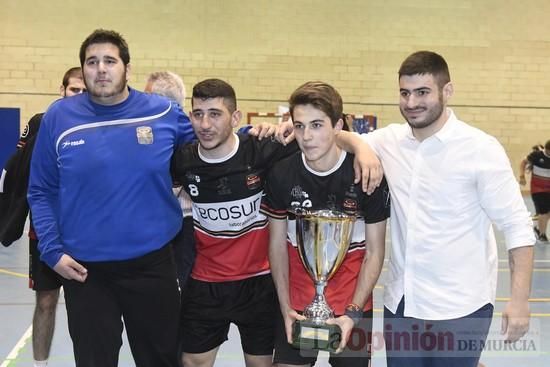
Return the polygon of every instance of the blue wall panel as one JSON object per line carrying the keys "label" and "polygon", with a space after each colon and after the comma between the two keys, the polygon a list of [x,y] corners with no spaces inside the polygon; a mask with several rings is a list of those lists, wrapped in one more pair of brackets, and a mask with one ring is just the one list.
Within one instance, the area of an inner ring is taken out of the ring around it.
{"label": "blue wall panel", "polygon": [[15,150],[20,134],[20,108],[0,108],[0,169],[3,168],[7,160]]}

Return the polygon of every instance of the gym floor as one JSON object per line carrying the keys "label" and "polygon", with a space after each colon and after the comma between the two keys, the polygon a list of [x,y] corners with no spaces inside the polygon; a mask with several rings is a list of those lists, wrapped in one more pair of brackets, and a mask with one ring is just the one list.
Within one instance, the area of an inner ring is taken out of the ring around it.
{"label": "gym floor", "polygon": [[[490,342],[482,355],[481,362],[487,367],[515,367],[520,366],[541,367],[550,365],[550,244],[537,244],[535,250],[535,262],[530,303],[532,315],[530,332],[523,343],[517,343],[512,347],[507,348],[499,342],[500,314],[509,296],[509,275],[507,255],[502,242],[502,237],[497,233],[499,244],[499,276],[494,318],[489,337]],[[28,288],[28,240],[24,237],[7,248],[0,248],[0,367],[32,366],[31,323],[34,306],[34,292]],[[63,297],[61,297],[58,309],[56,329],[52,347],[49,365],[59,367],[74,366],[71,341],[68,334],[66,316]],[[222,367],[244,366],[238,333],[233,326],[230,331],[229,340],[221,346],[215,366]],[[382,320],[382,299],[385,268],[374,293],[375,306],[374,319],[374,335],[380,335]],[[134,366],[126,338],[120,354],[120,367]],[[374,345],[372,367],[386,367],[383,349]],[[329,366],[326,355],[321,354],[316,366]],[[532,202],[526,197],[527,206],[532,210]]]}

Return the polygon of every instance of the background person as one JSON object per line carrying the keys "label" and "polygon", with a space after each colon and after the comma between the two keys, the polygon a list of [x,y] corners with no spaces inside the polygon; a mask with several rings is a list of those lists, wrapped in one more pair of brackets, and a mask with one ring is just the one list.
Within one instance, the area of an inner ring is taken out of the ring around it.
{"label": "background person", "polygon": [[[29,232],[29,287],[35,291],[36,298],[32,326],[32,343],[34,366],[47,366],[55,327],[56,312],[61,282],[58,275],[50,268],[40,260],[40,254],[38,250],[38,241],[33,225],[31,212]],[[25,128],[17,144],[17,150],[14,156],[18,154],[17,166],[8,172],[5,179],[21,187],[22,191],[19,198],[19,188],[3,194],[10,195],[10,200],[22,201],[16,207],[25,209],[23,215],[19,215],[9,207],[6,211],[6,215],[11,215],[13,221],[20,222],[15,225],[23,229],[28,211],[26,194],[28,186],[28,180],[30,168],[30,160],[41,121],[44,114],[39,112],[31,118]],[[65,72],[59,90],[61,97],[69,97],[86,91],[80,67],[73,67]],[[10,221],[10,226],[15,223]]]}
{"label": "background person", "polygon": [[[180,289],[184,290],[193,265],[196,254],[195,241],[193,230],[192,202],[189,196],[181,186],[176,186],[173,190],[180,204],[183,214],[183,223],[180,231],[173,240],[173,246]],[[159,71],[151,73],[148,77],[144,91],[147,93],[154,93],[163,96],[180,105],[184,110],[184,103],[186,96],[186,89],[183,81],[181,77],[175,73],[168,71]]]}
{"label": "background person", "polygon": [[[42,366],[46,366],[49,356],[54,332],[56,312],[61,282],[58,275],[42,261],[40,261],[40,254],[38,250],[38,240],[32,224],[32,212],[29,231],[29,273],[30,285],[36,294],[36,300],[35,309],[33,317],[33,328],[32,339],[34,363],[35,367]],[[68,70],[64,75],[60,89],[60,95],[64,97],[70,97],[86,91],[82,76],[82,69],[79,67],[75,67]],[[43,114],[37,114],[30,120],[19,141],[18,147],[24,147],[30,138],[36,136]]]}
{"label": "background person", "polygon": [[537,217],[537,226],[533,227],[539,241],[543,243],[548,243],[548,239],[546,233],[548,222],[550,218],[550,140],[548,140],[545,145],[543,150],[535,149],[520,163],[520,185],[526,185],[525,173],[529,168],[531,171],[531,179],[530,186],[531,196],[534,204]]}

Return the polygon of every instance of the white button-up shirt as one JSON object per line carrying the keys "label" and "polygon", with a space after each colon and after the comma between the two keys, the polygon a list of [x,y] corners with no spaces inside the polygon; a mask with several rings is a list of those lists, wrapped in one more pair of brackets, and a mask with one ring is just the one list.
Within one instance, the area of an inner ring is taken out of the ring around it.
{"label": "white button-up shirt", "polygon": [[418,141],[407,124],[393,124],[363,136],[380,158],[388,181],[392,198],[391,215],[391,234],[392,242],[388,276],[385,286],[384,304],[389,310],[395,313],[400,299],[405,296],[405,316],[423,319],[440,320],[462,317],[495,300],[498,261],[496,244],[491,222],[504,233],[506,249],[534,245],[535,239],[531,221],[505,151],[495,138],[457,119],[450,109],[450,117],[437,133],[423,141]]}

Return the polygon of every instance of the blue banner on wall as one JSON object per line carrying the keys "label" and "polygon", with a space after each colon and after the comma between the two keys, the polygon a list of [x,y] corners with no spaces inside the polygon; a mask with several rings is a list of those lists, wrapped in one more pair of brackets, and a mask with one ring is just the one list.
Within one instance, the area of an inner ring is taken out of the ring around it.
{"label": "blue banner on wall", "polygon": [[7,160],[15,150],[20,134],[20,108],[0,108],[0,168],[3,168]]}

